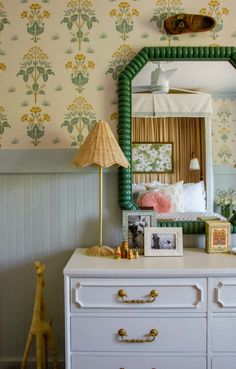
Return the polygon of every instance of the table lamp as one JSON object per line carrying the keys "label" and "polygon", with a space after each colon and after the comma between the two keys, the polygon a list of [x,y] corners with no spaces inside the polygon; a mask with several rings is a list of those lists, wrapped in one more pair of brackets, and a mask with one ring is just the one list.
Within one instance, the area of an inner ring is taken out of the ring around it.
{"label": "table lamp", "polygon": [[103,190],[103,168],[106,168],[115,165],[121,166],[127,168],[129,164],[114,136],[107,122],[103,121],[98,121],[93,127],[85,140],[73,162],[75,166],[85,167],[91,165],[95,165],[99,167],[99,244],[91,247],[87,249],[86,254],[93,256],[108,256],[113,254],[113,249],[107,246],[103,245],[102,238],[102,224]]}

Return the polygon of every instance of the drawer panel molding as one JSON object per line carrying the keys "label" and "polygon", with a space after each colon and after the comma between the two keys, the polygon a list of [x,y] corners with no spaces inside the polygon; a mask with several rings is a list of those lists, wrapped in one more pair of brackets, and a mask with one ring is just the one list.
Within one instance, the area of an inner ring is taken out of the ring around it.
{"label": "drawer panel molding", "polygon": [[175,279],[143,280],[135,280],[133,283],[129,280],[116,281],[118,280],[102,281],[92,279],[80,280],[74,278],[71,282],[71,311],[74,312],[81,308],[88,309],[94,308],[117,309],[141,308],[150,309],[171,309],[196,310],[200,312],[206,312],[206,306],[205,300],[206,293],[206,281],[204,278],[192,279]]}
{"label": "drawer panel molding", "polygon": [[[123,317],[109,317],[109,318],[90,316],[71,316],[71,352],[83,352],[90,351],[105,352],[109,351],[114,352],[138,352],[142,350],[146,352],[183,352],[202,353],[206,352],[206,318],[178,317],[174,318],[166,317],[160,317],[149,313],[147,317],[135,316],[130,315]],[[127,344],[123,342],[118,332],[122,329],[128,332],[128,338],[134,339]],[[149,333],[155,328],[159,333],[149,342]],[[138,339],[144,339],[141,346]]]}
{"label": "drawer panel molding", "polygon": [[217,311],[225,309],[229,311],[236,311],[236,279],[225,278],[225,279],[215,281],[213,284],[213,292],[214,310],[218,310]]}
{"label": "drawer panel molding", "polygon": [[132,356],[132,354],[129,356],[100,356],[93,355],[85,356],[72,356],[72,362],[71,369],[90,369],[94,368],[99,369],[162,369],[206,369],[206,358],[193,356],[194,357],[183,357],[185,356],[177,357],[158,357],[150,355],[136,356]]}
{"label": "drawer panel molding", "polygon": [[236,356],[214,356],[216,357],[212,357],[212,369],[235,369],[236,365]]}

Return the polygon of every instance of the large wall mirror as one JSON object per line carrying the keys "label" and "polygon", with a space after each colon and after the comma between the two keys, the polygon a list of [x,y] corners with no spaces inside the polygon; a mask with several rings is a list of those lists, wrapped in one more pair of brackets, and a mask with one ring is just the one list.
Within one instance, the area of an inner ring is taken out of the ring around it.
{"label": "large wall mirror", "polygon": [[[121,168],[119,175],[119,199],[120,207],[124,210],[134,210],[139,208],[140,204],[147,208],[150,201],[160,201],[164,199],[153,199],[152,191],[162,185],[169,185],[169,190],[178,192],[178,183],[183,183],[190,197],[187,205],[175,209],[183,213],[191,211],[191,198],[190,183],[195,183],[195,191],[201,184],[205,198],[205,211],[213,212],[214,190],[212,153],[212,133],[211,128],[214,117],[214,107],[216,99],[232,96],[236,97],[236,48],[226,47],[155,47],[148,47],[141,50],[119,76],[119,119],[118,132],[120,144],[131,165],[128,169]],[[143,202],[138,201],[139,192],[144,190],[148,192]],[[192,158],[199,159],[191,162],[196,165],[196,170],[189,169]],[[168,204],[164,201],[161,205],[168,209]],[[187,218],[192,219],[190,214]]]}

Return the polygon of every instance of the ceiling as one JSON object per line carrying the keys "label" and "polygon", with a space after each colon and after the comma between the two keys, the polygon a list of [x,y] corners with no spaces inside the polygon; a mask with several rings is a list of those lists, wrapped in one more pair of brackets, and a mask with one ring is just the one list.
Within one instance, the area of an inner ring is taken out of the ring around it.
{"label": "ceiling", "polygon": [[[167,70],[177,68],[179,69],[172,75],[169,82],[170,88],[175,88],[195,90],[215,94],[236,94],[236,70],[228,61],[165,61],[160,63],[162,69]],[[157,68],[157,62],[148,62],[144,67],[132,81],[132,86],[139,86],[150,85],[151,72]]]}

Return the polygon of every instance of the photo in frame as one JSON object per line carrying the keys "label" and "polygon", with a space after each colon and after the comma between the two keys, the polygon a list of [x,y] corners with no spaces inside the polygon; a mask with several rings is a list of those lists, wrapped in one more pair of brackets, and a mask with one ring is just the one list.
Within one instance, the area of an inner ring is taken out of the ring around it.
{"label": "photo in frame", "polygon": [[183,256],[183,232],[182,227],[147,227],[144,231],[144,256]]}
{"label": "photo in frame", "polygon": [[138,173],[169,173],[173,172],[173,143],[167,142],[169,143],[156,143],[154,142],[150,143],[132,142],[132,168],[133,172]]}
{"label": "photo in frame", "polygon": [[149,211],[135,210],[133,211],[123,211],[123,240],[128,242],[129,247],[138,251],[140,255],[144,254],[144,229],[147,227],[152,227],[156,225],[157,220],[155,211]]}

